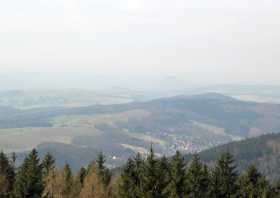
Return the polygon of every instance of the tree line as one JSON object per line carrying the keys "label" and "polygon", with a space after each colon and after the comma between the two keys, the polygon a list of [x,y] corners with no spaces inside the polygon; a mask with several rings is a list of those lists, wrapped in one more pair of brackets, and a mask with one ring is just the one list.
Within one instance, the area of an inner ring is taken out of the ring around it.
{"label": "tree line", "polygon": [[126,164],[117,171],[109,170],[105,165],[105,157],[101,152],[98,156],[96,160],[86,167],[82,167],[78,173],[74,174],[67,163],[62,169],[57,168],[55,164],[55,160],[51,154],[46,154],[44,159],[40,160],[38,156],[38,152],[34,149],[26,156],[21,166],[15,168],[15,156],[10,158],[3,152],[0,153],[0,198],[206,198],[204,197],[214,198],[280,198],[280,184],[271,184],[257,169],[254,165],[250,166],[245,172],[239,173],[236,168],[236,163],[233,156],[228,152],[221,154],[214,164],[207,165],[202,162],[197,154],[193,155],[192,160],[187,163],[183,156],[178,151],[173,157],[169,158],[164,157],[158,158],[151,147],[149,154],[145,157],[139,154],[127,160]]}

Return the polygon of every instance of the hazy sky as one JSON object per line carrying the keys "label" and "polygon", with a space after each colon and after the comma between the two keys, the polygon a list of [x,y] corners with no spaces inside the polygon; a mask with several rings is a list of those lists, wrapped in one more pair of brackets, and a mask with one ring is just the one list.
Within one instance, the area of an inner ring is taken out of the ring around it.
{"label": "hazy sky", "polygon": [[[274,0],[5,0],[0,0],[0,74],[15,73],[24,75],[31,72],[39,72],[49,76],[54,72],[62,77],[71,73],[72,77],[76,72],[81,78],[85,74],[89,77],[90,75],[113,76],[117,79],[126,79],[130,80],[157,77],[178,76],[179,80],[183,78],[186,83],[195,84],[246,82],[280,83],[280,0]],[[12,77],[5,76],[8,80],[13,81]]]}

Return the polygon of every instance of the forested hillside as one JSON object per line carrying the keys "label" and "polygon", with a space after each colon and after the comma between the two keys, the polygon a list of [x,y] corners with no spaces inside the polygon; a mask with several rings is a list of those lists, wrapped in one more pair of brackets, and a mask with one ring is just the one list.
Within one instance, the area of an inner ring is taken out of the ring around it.
{"label": "forested hillside", "polygon": [[[280,179],[280,134],[270,134],[264,135],[259,137],[247,139],[246,140],[234,142],[203,151],[199,153],[203,161],[212,164],[215,160],[222,153],[229,151],[234,155],[237,160],[238,170],[242,171],[249,167],[252,163],[265,175],[271,180],[275,181]],[[190,159],[192,155],[188,155],[185,159]]]}
{"label": "forested hillside", "polygon": [[215,93],[190,96],[179,96],[148,101],[114,105],[96,105],[84,107],[67,108],[63,107],[38,108],[21,110],[7,107],[0,108],[0,148],[8,152],[15,151],[19,153],[24,153],[36,147],[41,156],[50,151],[58,158],[58,165],[70,162],[74,169],[89,163],[87,154],[93,151],[103,150],[108,159],[107,163],[112,167],[121,166],[130,156],[139,152],[145,154],[152,141],[158,155],[164,155],[173,156],[177,150],[186,153],[193,153],[236,140],[268,133],[280,133],[280,105],[248,102],[238,100]]}
{"label": "forested hillside", "polygon": [[72,172],[71,168],[67,163],[62,169],[56,168],[55,159],[48,153],[41,161],[36,150],[32,150],[25,158],[23,164],[19,167],[15,167],[15,159],[14,155],[10,160],[2,151],[0,154],[0,197],[4,198],[101,198],[169,198],[180,197],[203,198],[207,197],[214,198],[224,198],[237,197],[246,198],[250,197],[255,198],[275,198],[280,196],[280,185],[276,183],[271,183],[253,165],[239,174],[236,168],[236,163],[238,163],[230,153],[222,153],[218,158],[212,168],[208,168],[205,164],[202,163],[198,155],[194,155],[192,159],[189,163],[185,163],[183,156],[178,152],[171,158],[157,158],[152,148],[145,158],[139,154],[129,159],[124,166],[120,170],[118,174],[113,174],[105,165],[105,156],[101,153],[98,154],[97,160],[92,162],[86,167],[82,167],[78,173]]}

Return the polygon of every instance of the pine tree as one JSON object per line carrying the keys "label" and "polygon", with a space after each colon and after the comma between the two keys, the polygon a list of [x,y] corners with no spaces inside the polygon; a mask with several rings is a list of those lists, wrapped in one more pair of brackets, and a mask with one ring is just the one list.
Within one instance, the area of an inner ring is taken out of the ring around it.
{"label": "pine tree", "polygon": [[160,165],[160,161],[156,159],[154,151],[152,147],[151,146],[150,152],[145,163],[144,170],[143,186],[143,190],[145,193],[145,197],[148,198],[160,198],[165,196],[165,193],[164,188],[162,188],[164,180],[163,182],[162,179],[162,174],[166,174],[166,170],[162,169],[162,167]]}
{"label": "pine tree", "polygon": [[9,197],[12,191],[14,182],[15,180],[15,173],[13,165],[10,163],[8,158],[2,151],[0,154],[0,198],[4,198]]}
{"label": "pine tree", "polygon": [[53,170],[50,170],[47,176],[45,176],[44,183],[44,188],[43,197],[46,198],[63,198],[67,196],[64,196],[64,192],[65,186],[63,174],[62,172],[55,169],[51,169]]}
{"label": "pine tree", "polygon": [[216,167],[214,170],[210,171],[210,183],[209,187],[210,197],[217,198],[222,198],[221,196],[220,189],[221,185],[220,187],[220,181],[217,169]]}
{"label": "pine tree", "polygon": [[237,185],[237,181],[238,175],[236,171],[236,165],[235,167],[233,156],[229,153],[227,152],[222,154],[216,165],[215,169],[213,170],[211,182],[211,195],[212,197],[221,198],[229,198],[236,197],[237,195],[238,186]]}
{"label": "pine tree", "polygon": [[129,158],[126,163],[122,172],[121,177],[121,182],[119,187],[119,191],[118,193],[120,197],[127,198],[133,198],[134,196],[137,198],[139,198],[135,192],[136,185],[133,179],[135,167],[135,165],[134,161],[130,158]]}
{"label": "pine tree", "polygon": [[108,187],[107,192],[107,197],[110,198],[121,198],[121,196],[119,196],[120,189],[121,183],[121,178],[119,175],[117,176],[112,177],[112,178]]}
{"label": "pine tree", "polygon": [[240,181],[240,195],[238,196],[245,198],[249,197],[258,198],[264,198],[269,197],[270,191],[269,184],[266,180],[264,176],[263,177],[261,173],[259,173],[255,166],[250,166],[243,176],[241,176]]}
{"label": "pine tree", "polygon": [[169,164],[168,159],[164,156],[159,160],[158,171],[158,185],[159,191],[161,195],[161,197],[169,197],[169,192],[167,188],[170,183],[171,179],[170,180],[170,175],[168,174],[169,170]]}
{"label": "pine tree", "polygon": [[55,160],[53,156],[49,153],[47,153],[44,158],[42,163],[43,175],[44,177],[48,175],[50,170],[53,170],[55,167]]}
{"label": "pine tree", "polygon": [[280,198],[280,180],[277,181],[273,184],[271,188],[273,189],[271,189],[272,193],[271,193],[273,198]]}
{"label": "pine tree", "polygon": [[144,175],[145,163],[143,158],[140,153],[136,153],[138,154],[134,157],[134,162],[135,166],[134,171],[134,178],[133,178],[135,182],[135,184],[141,188],[143,187],[143,181]]}
{"label": "pine tree", "polygon": [[143,189],[146,194],[146,197],[152,198],[153,197],[159,196],[156,185],[157,181],[157,161],[155,158],[155,156],[153,148],[151,146],[150,151],[146,161],[145,166],[144,172],[145,176],[143,184],[144,184],[144,189]]}
{"label": "pine tree", "polygon": [[209,177],[207,167],[202,164],[198,155],[196,154],[195,154],[189,167],[187,173],[187,179],[188,193],[188,197],[193,198],[203,198],[207,196],[209,191],[208,187],[209,183]]}
{"label": "pine tree", "polygon": [[178,150],[175,155],[172,158],[167,172],[169,176],[170,181],[166,189],[170,197],[177,198],[184,198],[187,193],[186,173],[185,169],[186,165],[182,156],[180,152]]}
{"label": "pine tree", "polygon": [[99,178],[100,176],[102,183],[106,186],[104,187],[108,186],[109,183],[111,178],[111,174],[108,168],[107,169],[105,165],[106,159],[103,153],[101,151],[98,155],[98,156],[96,161],[98,170]]}
{"label": "pine tree", "polygon": [[87,170],[83,167],[82,167],[79,172],[78,175],[80,184],[81,184],[82,187],[84,183],[84,180],[87,174]]}
{"label": "pine tree", "polygon": [[97,156],[96,165],[97,163],[97,168],[100,170],[104,170],[105,168],[105,161],[106,163],[105,154],[104,156],[103,152],[99,152]]}
{"label": "pine tree", "polygon": [[140,155],[138,154],[135,159],[134,159],[129,158],[122,172],[121,176],[121,180],[118,193],[119,197],[126,198],[140,198],[144,197],[143,184],[143,173],[144,163]]}
{"label": "pine tree", "polygon": [[39,160],[37,151],[34,148],[25,159],[17,174],[13,193],[13,197],[16,198],[40,198],[43,191],[42,173],[42,169],[40,164],[40,160]]}
{"label": "pine tree", "polygon": [[133,159],[134,163],[134,169],[132,170],[132,174],[130,179],[132,180],[134,187],[134,194],[138,197],[142,197],[145,195],[144,186],[144,178],[145,164],[144,160],[139,152]]}
{"label": "pine tree", "polygon": [[15,167],[17,157],[15,152],[13,152],[11,158],[13,167]]}
{"label": "pine tree", "polygon": [[94,163],[89,166],[89,168],[86,178],[85,176],[84,184],[81,190],[79,198],[105,198],[107,195],[107,190],[104,185],[101,176],[100,178],[99,167],[96,163]]}
{"label": "pine tree", "polygon": [[69,165],[70,164],[66,164],[63,169],[64,183],[65,183],[64,194],[69,196],[71,195],[74,182],[74,181],[71,169]]}
{"label": "pine tree", "polygon": [[63,169],[62,170],[52,169],[48,172],[50,173],[45,177],[43,198],[75,198],[79,197],[80,190],[81,186],[77,178],[77,181],[73,176],[69,165],[65,165]]}

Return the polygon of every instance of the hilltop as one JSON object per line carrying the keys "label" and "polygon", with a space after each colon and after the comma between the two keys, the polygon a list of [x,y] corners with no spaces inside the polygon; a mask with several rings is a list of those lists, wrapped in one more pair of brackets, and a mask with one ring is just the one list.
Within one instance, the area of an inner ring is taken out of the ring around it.
{"label": "hilltop", "polygon": [[[253,164],[265,175],[271,180],[275,181],[280,179],[280,134],[269,134],[267,135],[263,135],[259,137],[251,138],[240,141],[233,142],[203,151],[199,153],[200,156],[203,161],[209,163],[207,164],[212,164],[221,154],[225,152],[229,152],[233,154],[238,164],[237,164],[240,171],[243,171]],[[185,159],[190,159],[191,157],[189,154]]]}
{"label": "hilltop", "polygon": [[[93,150],[103,150],[108,157],[109,166],[119,166],[130,156],[138,152],[145,154],[151,143],[153,143],[158,156],[165,154],[169,156],[174,154],[176,150],[186,153],[198,152],[212,147],[234,141],[269,133],[280,133],[280,105],[240,101],[226,96],[214,93],[187,96],[183,95],[167,98],[163,98],[142,102],[133,102],[124,104],[100,105],[94,105],[82,107],[48,107],[44,108],[20,109],[9,107],[0,107],[0,147],[6,151],[24,152],[36,147],[41,148],[43,154],[49,150],[61,153],[64,147],[78,150],[78,161],[82,162],[80,166],[92,159],[85,158],[82,153],[87,153]],[[64,151],[64,158],[60,158],[62,162],[73,161],[72,156]]]}

